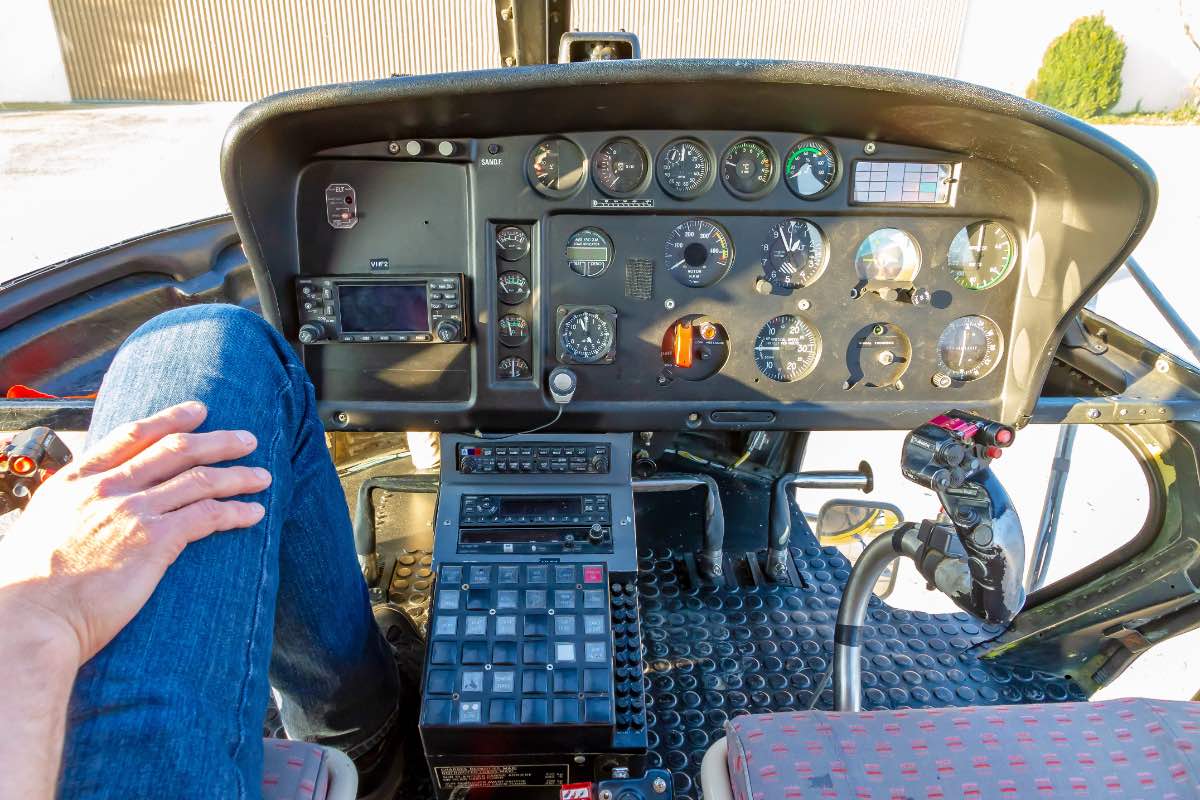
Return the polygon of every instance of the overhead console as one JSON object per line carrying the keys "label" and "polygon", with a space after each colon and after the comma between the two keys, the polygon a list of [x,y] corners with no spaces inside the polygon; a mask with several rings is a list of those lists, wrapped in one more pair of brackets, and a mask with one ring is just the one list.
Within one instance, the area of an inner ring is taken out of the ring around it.
{"label": "overhead console", "polygon": [[555,410],[545,383],[552,368],[567,365],[579,378],[573,401],[563,409],[569,429],[907,427],[950,405],[1018,424],[1030,412],[1064,322],[1122,261],[1153,210],[1154,183],[1143,162],[1100,134],[1039,106],[952,82],[830,67],[710,62],[629,62],[538,68],[394,81],[318,90],[299,105],[292,94],[255,105],[234,123],[224,156],[226,184],[269,315],[301,349],[328,425],[345,428],[523,429],[547,422]]}

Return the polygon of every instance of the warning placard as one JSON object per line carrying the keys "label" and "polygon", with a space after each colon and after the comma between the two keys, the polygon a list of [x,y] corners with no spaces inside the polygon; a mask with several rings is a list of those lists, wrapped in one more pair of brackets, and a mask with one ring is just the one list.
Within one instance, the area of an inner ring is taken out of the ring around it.
{"label": "warning placard", "polygon": [[559,786],[568,782],[568,768],[566,764],[541,764],[537,765],[468,765],[438,766],[434,768],[436,779],[440,788],[447,789],[468,787]]}

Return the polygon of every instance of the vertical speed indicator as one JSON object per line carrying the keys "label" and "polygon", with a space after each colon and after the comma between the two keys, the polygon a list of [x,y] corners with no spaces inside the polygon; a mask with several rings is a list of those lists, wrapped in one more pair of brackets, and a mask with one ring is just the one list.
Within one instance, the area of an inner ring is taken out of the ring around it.
{"label": "vertical speed indicator", "polygon": [[797,381],[809,375],[815,367],[820,357],[821,343],[819,332],[800,317],[793,315],[781,315],[768,320],[761,328],[756,338],[754,348],[754,361],[760,372],[773,381],[784,383]]}

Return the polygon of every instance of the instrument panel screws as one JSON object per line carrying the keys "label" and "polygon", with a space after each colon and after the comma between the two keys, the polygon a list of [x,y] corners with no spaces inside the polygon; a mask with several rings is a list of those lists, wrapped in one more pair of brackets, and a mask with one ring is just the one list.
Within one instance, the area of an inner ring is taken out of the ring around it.
{"label": "instrument panel screws", "polygon": [[515,58],[511,56],[505,56],[503,61],[504,65],[510,67],[515,66],[516,62]]}
{"label": "instrument panel screws", "polygon": [[863,147],[864,153],[868,155],[871,155],[875,153],[877,148],[876,143],[872,142],[866,142]]}
{"label": "instrument panel screws", "polygon": [[396,155],[400,153],[401,147],[400,143],[396,141],[390,141],[387,146],[388,153],[392,155]]}
{"label": "instrument panel screws", "polygon": [[1097,419],[1100,417],[1100,413],[1099,409],[1093,409],[1088,410],[1086,415],[1090,419]]}
{"label": "instrument panel screws", "polygon": [[933,385],[937,388],[942,389],[949,388],[951,384],[951,380],[949,376],[943,373],[937,373],[933,375],[931,380]]}
{"label": "instrument panel screws", "polygon": [[[585,764],[586,760],[585,756],[581,755],[577,755],[573,757],[576,764]],[[580,697],[582,698],[583,696],[581,693]]]}
{"label": "instrument panel screws", "polygon": [[672,298],[668,298],[664,300],[664,309],[670,310],[675,308],[675,302]]}
{"label": "instrument panel screws", "polygon": [[667,789],[666,781],[660,777],[654,779],[652,783],[653,791],[659,794],[665,793]]}
{"label": "instrument panel screws", "polygon": [[811,304],[810,300],[806,299],[801,299],[797,302],[797,306],[800,311],[806,311],[811,308]]}
{"label": "instrument panel screws", "polygon": [[339,411],[334,415],[334,419],[337,424],[343,426],[349,423],[349,418],[347,414],[343,411]]}
{"label": "instrument panel screws", "polygon": [[612,800],[613,795],[610,790],[605,789],[599,792],[599,800]]}
{"label": "instrument panel screws", "polygon": [[1166,359],[1160,358],[1155,361],[1155,368],[1158,372],[1163,373],[1169,372],[1170,366],[1169,362]]}

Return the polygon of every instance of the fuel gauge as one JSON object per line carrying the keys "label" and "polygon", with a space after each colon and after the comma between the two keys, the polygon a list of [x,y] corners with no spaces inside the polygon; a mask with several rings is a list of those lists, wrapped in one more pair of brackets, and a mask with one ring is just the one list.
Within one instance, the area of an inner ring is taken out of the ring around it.
{"label": "fuel gauge", "polygon": [[517,314],[510,313],[502,316],[498,321],[499,332],[498,337],[501,344],[507,347],[513,348],[522,346],[529,340],[530,328],[528,321],[523,317]]}

